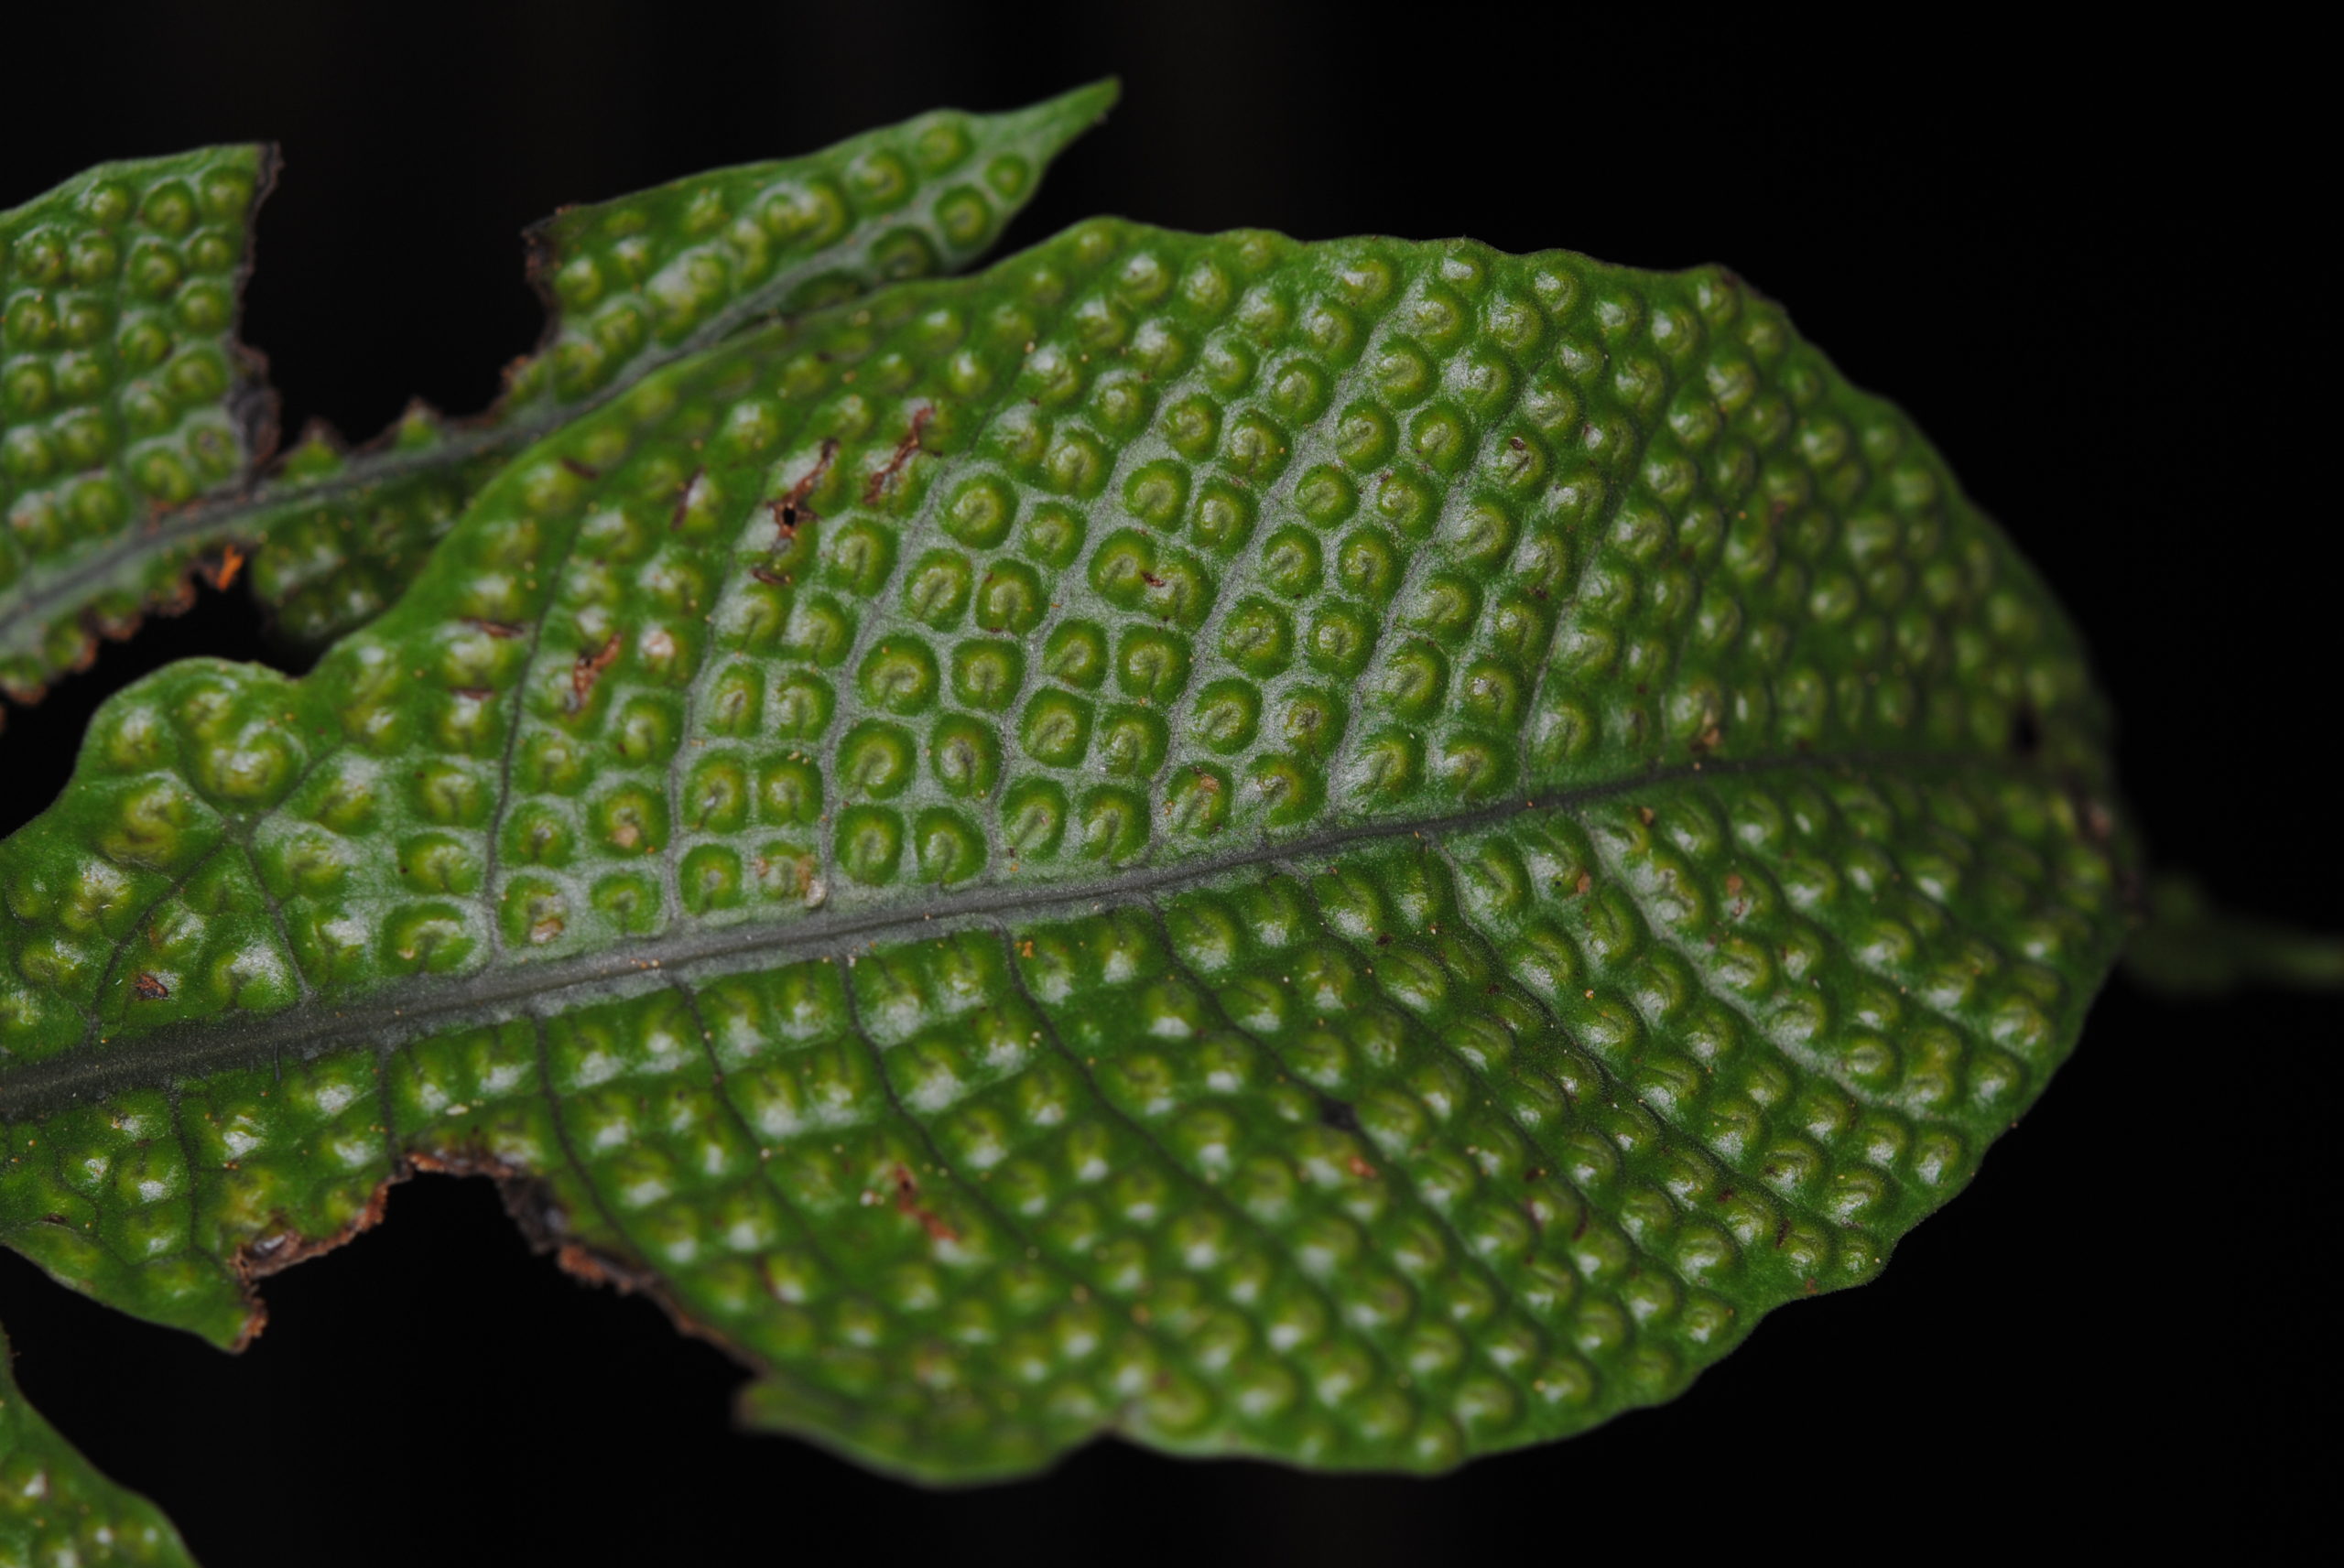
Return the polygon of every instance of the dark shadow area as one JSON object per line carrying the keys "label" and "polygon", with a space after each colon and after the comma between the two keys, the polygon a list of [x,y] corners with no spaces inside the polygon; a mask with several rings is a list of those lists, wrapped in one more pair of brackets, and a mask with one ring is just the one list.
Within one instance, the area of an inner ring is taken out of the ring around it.
{"label": "dark shadow area", "polygon": [[[2329,748],[2336,673],[2328,276],[2310,51],[2192,32],[2073,49],[1991,27],[1912,41],[1745,20],[1441,6],[1373,27],[1357,8],[1197,0],[1173,7],[773,5],[744,17],[679,4],[115,8],[103,81],[86,73],[87,16],[9,18],[11,124],[0,205],[102,159],[248,136],[282,142],[286,172],[264,215],[244,335],[271,358],[290,431],[316,415],[362,439],[416,395],[471,412],[539,330],[518,231],[548,211],[719,164],[792,154],[939,103],[1000,109],[1117,71],[1124,104],[1062,161],[1010,246],[1099,211],[1182,227],[1454,235],[1663,267],[1720,260],[1779,300],[1855,381],[1904,406],[2071,610],[2107,687],[2130,804],[2159,860],[2193,868],[2219,897],[2309,925],[2344,925]],[[1915,1232],[1875,1285],[1787,1309],[1680,1400],[1569,1444],[1483,1461],[1439,1481],[1312,1476],[1253,1464],[1180,1464],[1104,1444],[1034,1483],[958,1493],[901,1487],[793,1441],[735,1434],[726,1409],[740,1371],[642,1301],[582,1288],[526,1251],[485,1183],[424,1178],[396,1190],[381,1229],[267,1283],[273,1326],[241,1359],[79,1301],[0,1252],[0,1305],[27,1394],[111,1473],[161,1500],[211,1564],[768,1562],[826,1550],[1122,1564],[1515,1563],[1611,1552],[1864,1553],[2131,1523],[2243,1543],[2309,1520],[2334,1463],[2326,1184],[2338,1003],[2273,997],[2168,1007],[2118,981],[2095,1009],[2077,1057],[1950,1209]],[[49,800],[103,693],[184,653],[277,661],[240,589],[151,625],[0,731],[7,826]]]}

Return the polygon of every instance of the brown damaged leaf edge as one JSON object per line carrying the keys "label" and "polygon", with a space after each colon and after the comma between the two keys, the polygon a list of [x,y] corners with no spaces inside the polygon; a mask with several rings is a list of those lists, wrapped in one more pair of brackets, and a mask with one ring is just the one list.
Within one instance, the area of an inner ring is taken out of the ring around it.
{"label": "brown damaged leaf edge", "polygon": [[241,1353],[264,1334],[270,1317],[259,1283],[266,1278],[338,1249],[384,1221],[391,1190],[420,1174],[488,1178],[495,1184],[502,1205],[536,1255],[550,1255],[562,1271],[589,1284],[613,1289],[623,1294],[641,1294],[655,1303],[679,1331],[713,1345],[753,1372],[763,1370],[759,1359],[686,1313],[654,1272],[570,1237],[567,1210],[554,1198],[549,1182],[476,1148],[453,1147],[438,1151],[415,1151],[402,1156],[390,1175],[375,1185],[361,1211],[331,1236],[309,1237],[289,1229],[273,1231],[237,1248],[229,1259],[248,1303],[248,1318],[229,1350]]}
{"label": "brown damaged leaf edge", "polygon": [[404,1179],[405,1171],[376,1185],[363,1208],[337,1231],[325,1237],[306,1237],[289,1228],[270,1232],[237,1247],[228,1259],[249,1307],[247,1318],[230,1349],[240,1353],[264,1332],[268,1319],[266,1305],[256,1287],[260,1280],[339,1248],[383,1221],[388,1190],[396,1181]]}
{"label": "brown damaged leaf edge", "polygon": [[451,1147],[436,1151],[416,1151],[403,1156],[393,1176],[377,1188],[377,1195],[418,1173],[488,1178],[494,1183],[503,1206],[535,1253],[552,1256],[558,1267],[576,1279],[626,1294],[641,1294],[657,1304],[679,1331],[714,1346],[754,1372],[765,1370],[759,1358],[723,1337],[685,1311],[653,1271],[578,1240],[570,1232],[569,1211],[557,1200],[548,1181],[477,1147]]}

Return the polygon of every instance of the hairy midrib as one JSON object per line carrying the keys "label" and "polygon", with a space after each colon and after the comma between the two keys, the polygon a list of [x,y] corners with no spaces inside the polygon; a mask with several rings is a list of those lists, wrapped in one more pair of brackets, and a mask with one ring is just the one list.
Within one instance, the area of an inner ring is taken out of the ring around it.
{"label": "hairy midrib", "polygon": [[1089,881],[987,886],[908,903],[709,928],[687,928],[571,957],[504,967],[456,979],[422,978],[398,981],[343,1001],[307,1000],[253,1018],[218,1017],[173,1024],[97,1051],[79,1046],[42,1061],[0,1067],[0,1121],[33,1119],[105,1094],[164,1087],[213,1071],[314,1057],[357,1045],[387,1047],[450,1028],[522,1015],[547,999],[671,982],[677,974],[718,974],[760,963],[839,956],[923,931],[929,933],[1009,917],[1061,912],[1180,891],[1249,867],[1318,857],[1353,844],[1407,837],[1447,838],[1528,814],[1571,810],[1633,790],[1692,780],[1781,772],[1881,768],[2041,771],[2030,762],[1988,754],[1923,751],[1793,755],[1655,768],[1630,776],[1436,816],[1338,826],[1160,868],[1139,868]]}

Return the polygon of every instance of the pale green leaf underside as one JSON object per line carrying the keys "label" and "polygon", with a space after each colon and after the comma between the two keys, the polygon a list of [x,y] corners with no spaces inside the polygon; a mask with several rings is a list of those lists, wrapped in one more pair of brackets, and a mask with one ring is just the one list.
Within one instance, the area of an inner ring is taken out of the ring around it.
{"label": "pale green leaf underside", "polygon": [[298,682],[225,664],[176,665],[107,705],[60,805],[0,849],[9,925],[0,973],[0,1236],[81,1290],[232,1343],[251,1326],[250,1279],[368,1219],[380,1184],[416,1166],[493,1171],[571,1267],[638,1282],[756,1369],[745,1411],[893,1468],[941,1478],[1015,1474],[1110,1429],[1171,1449],[1418,1469],[1574,1430],[1676,1391],[1779,1302],[1865,1279],[2046,1082],[2118,946],[2122,859],[2097,700],[2058,610],[1894,409],[1855,392],[1730,274],[1657,276],[1470,244],[1191,236],[1097,222],[966,280],[906,285],[735,341],[658,373],[530,452],[483,490],[402,601]]}

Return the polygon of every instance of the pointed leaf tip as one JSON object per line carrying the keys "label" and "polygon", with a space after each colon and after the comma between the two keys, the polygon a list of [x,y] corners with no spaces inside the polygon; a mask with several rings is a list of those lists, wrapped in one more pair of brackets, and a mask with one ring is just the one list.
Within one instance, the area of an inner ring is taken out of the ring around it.
{"label": "pointed leaf tip", "polygon": [[1036,103],[1023,113],[1064,125],[1069,140],[1099,124],[1121,101],[1121,79],[1111,75]]}

